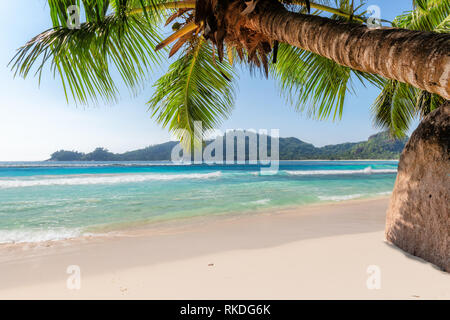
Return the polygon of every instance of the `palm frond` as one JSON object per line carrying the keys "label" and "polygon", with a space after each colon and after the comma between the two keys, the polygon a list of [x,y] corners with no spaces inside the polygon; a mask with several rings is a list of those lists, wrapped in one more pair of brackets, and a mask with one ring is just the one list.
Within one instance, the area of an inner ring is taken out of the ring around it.
{"label": "palm frond", "polygon": [[174,41],[180,38],[189,33],[191,33],[196,29],[198,28],[196,24],[193,21],[188,23],[164,40],[155,47],[155,51],[157,51],[165,47],[170,44]]}
{"label": "palm frond", "polygon": [[117,99],[118,92],[116,84],[111,75],[113,70],[117,70],[126,86],[135,94],[141,87],[147,78],[152,65],[158,65],[161,61],[161,56],[152,50],[160,40],[159,31],[156,25],[160,20],[160,12],[145,9],[146,14],[136,15],[127,15],[128,11],[136,5],[146,6],[159,0],[131,0],[93,1],[85,0],[81,1],[86,17],[86,21],[80,25],[80,29],[68,29],[67,24],[67,6],[73,2],[69,0],[49,0],[51,16],[54,27],[36,36],[20,48],[10,63],[16,75],[26,78],[35,66],[39,80],[44,69],[48,66],[54,77],[59,73],[68,101],[70,93],[75,100],[87,105],[88,101],[95,102],[100,98],[107,102],[111,102]]}
{"label": "palm frond", "polygon": [[416,9],[405,13],[399,16],[393,21],[393,25],[400,28],[404,28],[421,31],[430,31],[446,33],[450,32],[450,2],[447,0],[420,0],[416,2]]}
{"label": "palm frond", "polygon": [[[279,44],[277,63],[271,67],[271,73],[278,81],[278,85],[282,94],[296,109],[306,112],[308,116],[320,119],[325,119],[331,116],[335,119],[342,117],[343,110],[346,94],[353,92],[353,79],[359,80],[363,84],[368,82],[381,88],[383,82],[382,78],[376,75],[356,71],[338,64],[328,59],[304,50],[284,44]],[[317,1],[311,2],[311,7],[319,10],[323,7],[332,13],[331,19],[343,21],[352,21],[358,23],[363,22],[363,15],[355,13],[361,6],[353,7],[353,1],[345,0],[334,0],[336,8],[334,12],[324,5],[329,1]],[[292,1],[297,4],[302,1]]]}
{"label": "palm frond", "polygon": [[[442,97],[422,90],[416,89],[408,85],[393,80],[387,81],[386,79],[383,89],[372,106],[372,110],[374,115],[374,124],[379,127],[384,129],[388,129],[392,136],[399,137],[405,136],[413,119],[418,116],[422,117],[440,106],[445,101]],[[397,17],[393,22],[394,27],[425,31],[443,32],[447,33],[450,32],[450,2],[447,0],[414,0],[414,10],[408,12]]]}
{"label": "palm frond", "polygon": [[[278,81],[282,94],[298,109],[313,117],[324,119],[332,116],[334,120],[342,116],[346,94],[353,91],[353,79],[385,88],[374,105],[375,121],[377,125],[390,128],[395,135],[401,135],[407,129],[412,118],[418,114],[425,114],[437,106],[442,98],[394,81],[385,81],[376,75],[355,71],[315,54],[284,44],[280,44],[266,35],[246,29],[240,20],[242,9],[245,5],[241,0],[226,9],[235,11],[226,22],[222,10],[226,6],[226,1],[188,0],[48,0],[53,27],[35,37],[19,50],[11,62],[15,75],[26,77],[34,70],[40,81],[44,68],[49,67],[54,77],[59,74],[68,100],[70,95],[83,104],[100,99],[110,102],[115,101],[118,95],[118,85],[112,75],[116,70],[133,95],[142,88],[153,66],[161,64],[161,56],[156,51],[174,43],[168,57],[177,54],[177,60],[171,64],[169,71],[155,83],[156,91],[149,102],[149,106],[158,122],[184,140],[194,135],[194,121],[202,121],[204,130],[212,129],[228,116],[233,106],[234,98],[234,72],[231,65],[236,60],[249,67],[252,72],[257,68],[267,76],[270,54],[275,64],[271,66],[270,72]],[[399,27],[418,30],[433,30],[437,32],[449,32],[450,18],[450,3],[446,0],[413,0],[416,9],[397,18],[393,24]],[[317,10],[311,14],[325,14],[336,20],[362,23],[366,21],[365,12],[360,12],[361,5],[354,6],[354,0],[278,0],[285,5],[295,7],[296,11],[306,12],[305,8]],[[68,7],[75,4],[80,7],[85,18],[79,29],[70,29]],[[161,42],[160,28],[168,16],[166,23],[176,22],[176,32]],[[228,29],[225,35],[224,24],[235,27]],[[229,61],[223,61],[225,48]],[[176,19],[183,19],[181,24]]]}
{"label": "palm frond", "polygon": [[430,93],[426,91],[421,90],[418,95],[417,100],[417,108],[420,115],[422,117],[426,116],[429,113],[441,106],[445,101],[445,99],[440,96],[439,95]]}
{"label": "palm frond", "polygon": [[194,122],[200,120],[204,131],[212,129],[218,126],[222,120],[228,117],[234,105],[235,91],[233,80],[235,74],[228,61],[219,62],[211,59],[213,52],[211,44],[202,38],[198,38],[186,48],[180,57],[170,65],[168,72],[155,83],[155,92],[149,102],[149,108],[159,124],[166,127],[178,137],[185,146],[190,146],[191,138],[200,139],[199,135],[195,135]]}
{"label": "palm frond", "polygon": [[[317,0],[313,1],[297,0],[281,0],[281,2],[289,6],[302,6],[310,10],[314,9],[318,12],[326,12],[331,14],[336,17],[340,17],[344,18],[348,20],[351,18],[357,22],[363,23],[366,19],[361,15],[357,14],[352,14],[355,12],[349,12],[349,7],[345,8],[347,3],[350,2],[346,0],[340,1],[342,0],[334,0],[336,1],[328,0]],[[334,2],[335,7],[331,7],[331,2]]]}
{"label": "palm frond", "polygon": [[382,82],[381,78],[375,75],[354,71],[347,67],[342,66],[328,59],[301,49],[284,44],[280,44],[277,64],[273,66],[272,71],[273,76],[277,79],[282,95],[286,97],[289,102],[300,111],[306,111],[309,116],[320,119],[325,119],[332,115],[334,119],[341,118],[346,94],[353,91],[352,77],[357,79],[363,83],[367,81],[372,84],[380,86]]}
{"label": "palm frond", "polygon": [[390,134],[394,137],[403,137],[405,136],[410,124],[419,111],[416,105],[417,89],[407,84],[392,80],[386,80],[386,83],[381,93],[377,98],[372,107],[374,118],[373,118],[375,126],[385,129],[389,129]]}

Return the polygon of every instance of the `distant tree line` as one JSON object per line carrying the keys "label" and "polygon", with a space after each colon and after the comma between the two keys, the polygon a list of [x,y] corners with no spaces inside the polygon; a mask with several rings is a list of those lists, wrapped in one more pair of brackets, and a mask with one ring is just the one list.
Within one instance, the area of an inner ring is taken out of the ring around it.
{"label": "distant tree line", "polygon": [[[304,142],[296,138],[279,138],[279,154],[280,160],[309,160],[313,159],[332,160],[376,159],[398,159],[401,152],[408,138],[398,139],[392,139],[387,132],[382,132],[372,136],[366,141],[354,143],[345,143],[320,147]],[[140,149],[119,154],[111,152],[104,148],[100,147],[89,153],[62,150],[55,152],[51,155],[50,161],[159,161],[170,160],[172,149],[179,143],[174,141],[164,143],[155,145]],[[246,141],[246,159],[248,159],[248,138]],[[271,149],[270,139],[268,139],[268,149]],[[223,153],[225,158],[226,152],[225,142]],[[205,144],[211,143],[211,141],[206,141]]]}

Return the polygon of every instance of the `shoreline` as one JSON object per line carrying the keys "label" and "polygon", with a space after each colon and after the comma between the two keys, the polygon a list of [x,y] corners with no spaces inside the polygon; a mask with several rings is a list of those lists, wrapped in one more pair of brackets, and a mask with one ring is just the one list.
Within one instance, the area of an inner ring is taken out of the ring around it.
{"label": "shoreline", "polygon": [[[111,229],[111,235],[116,235],[120,234],[125,235],[132,234],[138,231],[142,231],[171,229],[174,227],[183,229],[201,224],[216,223],[221,223],[221,221],[236,220],[248,217],[269,216],[283,214],[294,214],[301,215],[303,210],[308,211],[314,209],[328,208],[336,206],[360,203],[364,203],[379,200],[389,200],[391,192],[387,194],[352,199],[340,200],[335,201],[331,200],[304,204],[265,208],[238,212],[229,212],[210,215],[199,215],[195,216],[179,217],[171,219],[150,221],[146,223],[139,222],[131,223],[135,225],[123,228]],[[95,238],[95,234],[90,236]],[[71,239],[65,239],[61,241],[70,240]],[[104,234],[99,236],[106,236]]]}
{"label": "shoreline", "polygon": [[[111,236],[59,241],[48,246],[44,244],[0,247],[0,298],[7,299],[17,298],[36,299],[91,299],[95,298],[130,299],[320,299],[409,299],[450,298],[450,275],[431,265],[384,242],[384,223],[388,198],[358,200],[316,205],[288,210],[219,219],[203,219],[190,224],[177,224],[135,229]],[[367,269],[371,265],[380,266],[383,278],[381,290],[370,290],[366,287]],[[67,268],[70,264],[81,267],[82,290],[67,290]],[[413,275],[421,273],[420,279]]]}
{"label": "shoreline", "polygon": [[204,214],[166,219],[162,218],[149,221],[143,221],[121,222],[98,226],[92,226],[83,228],[80,235],[68,238],[34,241],[0,242],[0,249],[10,247],[12,248],[17,247],[43,246],[48,247],[69,241],[76,241],[85,239],[89,239],[113,237],[120,235],[126,235],[134,232],[138,230],[149,230],[171,228],[175,226],[183,228],[189,226],[199,223],[203,224],[205,223],[231,219],[236,219],[260,215],[265,215],[294,212],[316,207],[351,204],[351,203],[364,202],[374,200],[389,199],[391,192],[388,194],[377,194],[364,197],[341,200],[324,200],[317,202],[303,204],[289,205],[234,212],[225,212],[212,215]]}

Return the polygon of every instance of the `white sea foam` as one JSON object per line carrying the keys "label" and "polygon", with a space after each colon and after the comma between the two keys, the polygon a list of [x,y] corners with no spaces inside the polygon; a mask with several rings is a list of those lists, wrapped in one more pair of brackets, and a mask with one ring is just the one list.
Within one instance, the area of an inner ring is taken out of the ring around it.
{"label": "white sea foam", "polygon": [[0,230],[0,243],[18,243],[33,242],[54,241],[75,238],[83,235],[80,229],[71,229],[59,228],[52,230],[35,230],[31,229],[11,230]]}
{"label": "white sea foam", "polygon": [[373,169],[370,167],[366,167],[368,168],[357,170],[300,170],[292,171],[286,170],[285,172],[290,175],[333,175],[354,174],[366,174],[389,173],[396,173],[398,169]]}
{"label": "white sea foam", "polygon": [[351,194],[349,195],[342,195],[324,196],[319,196],[319,199],[326,201],[342,201],[354,199],[359,198],[363,195],[361,194]]}
{"label": "white sea foam", "polygon": [[141,175],[133,174],[111,175],[87,175],[72,177],[67,176],[59,178],[33,179],[24,179],[20,180],[16,179],[12,180],[0,180],[0,188],[14,188],[25,187],[42,186],[65,185],[79,185],[102,184],[109,184],[128,183],[150,181],[159,181],[185,179],[207,179],[221,177],[221,171],[216,172],[206,173],[174,174],[139,174]]}
{"label": "white sea foam", "polygon": [[376,194],[378,195],[391,195],[392,193],[392,191],[387,191],[385,192],[380,192]]}
{"label": "white sea foam", "polygon": [[265,198],[267,199],[262,199],[254,201],[251,202],[251,204],[263,205],[268,203],[269,201],[270,203],[270,199]]}

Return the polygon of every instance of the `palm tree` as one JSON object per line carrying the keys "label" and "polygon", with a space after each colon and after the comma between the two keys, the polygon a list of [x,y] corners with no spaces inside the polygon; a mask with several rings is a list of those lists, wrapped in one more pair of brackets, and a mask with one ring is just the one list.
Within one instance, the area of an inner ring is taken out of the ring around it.
{"label": "palm tree", "polygon": [[[444,103],[444,98],[435,93],[431,93],[425,90],[418,89],[408,84],[402,83],[396,80],[385,80],[385,83],[380,94],[373,105],[374,119],[375,125],[389,130],[393,137],[399,137],[405,136],[412,120],[418,115],[422,118],[426,115],[440,106]],[[397,17],[393,22],[393,26],[412,30],[429,31],[440,33],[450,33],[450,2],[445,0],[413,0],[415,8],[411,11]]]}
{"label": "palm tree", "polygon": [[[425,114],[450,98],[450,63],[449,4],[447,0],[412,0],[416,7],[413,12],[398,17],[393,23],[394,28],[367,28],[367,13],[354,6],[353,0],[334,0],[334,7],[325,0],[178,0],[48,0],[53,28],[43,32],[21,47],[11,62],[16,74],[26,78],[35,64],[39,80],[47,63],[54,76],[58,74],[63,84],[67,101],[70,95],[80,103],[97,102],[99,98],[109,102],[117,100],[118,86],[111,75],[114,69],[119,73],[125,85],[135,94],[140,90],[155,66],[161,65],[167,55],[163,53],[172,43],[168,56],[177,56],[168,71],[154,84],[155,91],[148,104],[153,116],[162,125],[177,135],[186,145],[190,144],[195,121],[201,121],[205,131],[214,127],[229,115],[233,107],[237,66],[248,67],[251,73],[261,72],[276,79],[281,91],[294,106],[318,118],[341,117],[346,94],[351,91],[354,80],[379,86],[382,91],[374,106],[376,123],[389,129],[395,135],[401,135],[417,112]],[[439,263],[432,255],[423,255],[422,251],[440,255],[434,243],[425,245],[410,240],[406,247],[388,235],[390,240],[410,252]],[[82,6],[86,20],[78,29],[73,29],[67,11],[73,1]],[[417,208],[426,208],[431,197],[424,193]],[[416,234],[431,226],[422,225],[412,231],[412,239],[422,239]],[[170,23],[174,33],[162,41],[162,35]],[[446,202],[445,192],[439,192],[440,196],[433,196],[434,201]],[[442,227],[438,236],[447,237],[448,229]],[[428,221],[420,212],[409,212],[405,215],[419,216]],[[408,168],[407,163],[400,161],[399,168]],[[449,159],[445,153],[435,159]],[[419,184],[422,177],[414,176]],[[399,214],[404,212],[394,205]]]}
{"label": "palm tree", "polygon": [[[319,118],[341,117],[345,94],[352,90],[353,80],[382,86],[389,81],[421,90],[429,94],[449,99],[448,73],[450,45],[450,36],[446,33],[415,31],[396,28],[383,28],[371,29],[366,26],[367,14],[348,0],[336,0],[333,8],[327,1],[277,0],[182,0],[178,1],[158,0],[77,0],[87,20],[77,29],[71,29],[67,9],[74,0],[49,0],[50,14],[54,27],[38,35],[21,47],[12,61],[15,74],[26,77],[36,63],[39,82],[45,66],[49,64],[54,75],[59,74],[68,100],[70,94],[81,103],[97,102],[99,98],[109,102],[116,100],[119,88],[111,75],[112,70],[118,71],[125,85],[135,94],[143,85],[155,66],[160,65],[166,56],[159,51],[173,44],[168,56],[177,55],[166,73],[155,84],[155,92],[148,104],[156,120],[183,139],[182,132],[193,133],[193,121],[202,121],[204,130],[213,128],[229,115],[234,103],[236,65],[248,66],[252,73],[260,71],[277,79],[281,90],[294,105]],[[174,33],[164,41],[161,36],[171,22]]]}

